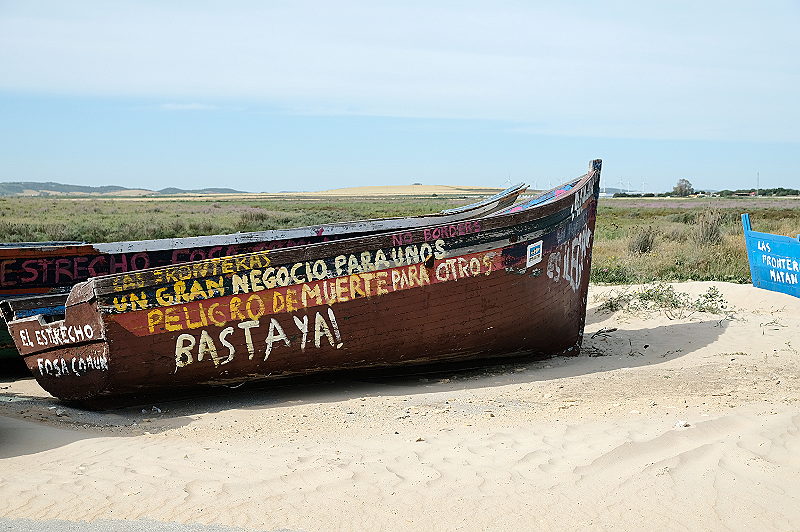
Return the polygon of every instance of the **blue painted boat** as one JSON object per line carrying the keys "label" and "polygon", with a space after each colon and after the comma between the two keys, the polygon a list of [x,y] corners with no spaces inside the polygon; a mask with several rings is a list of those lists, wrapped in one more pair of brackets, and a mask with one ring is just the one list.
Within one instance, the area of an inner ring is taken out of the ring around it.
{"label": "blue painted boat", "polygon": [[794,238],[785,236],[759,232],[752,230],[749,214],[742,214],[742,221],[753,286],[800,297],[800,235]]}

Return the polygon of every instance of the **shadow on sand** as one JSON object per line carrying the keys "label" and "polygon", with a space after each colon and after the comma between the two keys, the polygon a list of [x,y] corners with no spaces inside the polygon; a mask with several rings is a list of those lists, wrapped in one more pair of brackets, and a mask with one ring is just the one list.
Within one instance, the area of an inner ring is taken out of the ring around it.
{"label": "shadow on sand", "polygon": [[[522,357],[398,368],[342,371],[328,374],[279,380],[245,383],[234,388],[210,388],[176,398],[161,397],[158,406],[176,414],[187,415],[238,408],[268,408],[288,405],[342,401],[365,396],[394,396],[491,387],[565,378],[629,367],[657,364],[683,356],[712,343],[722,334],[728,323],[712,320],[627,330],[621,328],[606,335],[585,335],[582,354],[572,357],[557,357],[557,368],[553,359]],[[119,414],[139,410],[128,408],[115,410]]]}
{"label": "shadow on sand", "polygon": [[[714,342],[725,330],[728,322],[713,320],[685,323],[676,323],[648,328],[626,329],[622,327],[610,333],[585,334],[581,355],[546,359],[523,357],[399,368],[347,371],[280,380],[245,383],[236,387],[207,388],[177,395],[148,396],[146,404],[99,412],[71,408],[51,398],[16,397],[0,392],[0,415],[6,410],[43,410],[51,415],[42,421],[57,422],[60,426],[79,425],[100,431],[76,431],[47,427],[47,430],[66,432],[50,435],[34,449],[21,449],[15,442],[14,431],[24,430],[23,421],[0,419],[0,457],[37,452],[87,437],[136,434],[145,430],[157,432],[188,424],[196,414],[221,412],[232,409],[265,409],[315,403],[334,403],[362,397],[384,397],[447,392],[554,380],[607,371],[657,364],[689,354]],[[128,428],[111,434],[101,429],[108,426]],[[65,410],[66,417],[53,417],[53,407]],[[141,423],[157,416],[159,423],[150,425]]]}
{"label": "shadow on sand", "polygon": [[92,437],[91,433],[64,428],[59,428],[40,423],[31,422],[0,416],[0,459],[36,453],[59,447],[84,439]]}

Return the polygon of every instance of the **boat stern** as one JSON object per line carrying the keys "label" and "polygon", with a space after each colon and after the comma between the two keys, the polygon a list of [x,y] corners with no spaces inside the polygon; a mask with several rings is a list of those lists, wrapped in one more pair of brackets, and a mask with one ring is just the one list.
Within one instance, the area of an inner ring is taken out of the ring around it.
{"label": "boat stern", "polygon": [[90,281],[77,286],[67,299],[63,319],[52,319],[52,315],[44,313],[18,318],[8,316],[8,329],[16,347],[29,369],[42,387],[51,394],[65,400],[83,400],[97,395],[98,391],[105,389],[109,371],[109,355],[104,326],[94,298]]}

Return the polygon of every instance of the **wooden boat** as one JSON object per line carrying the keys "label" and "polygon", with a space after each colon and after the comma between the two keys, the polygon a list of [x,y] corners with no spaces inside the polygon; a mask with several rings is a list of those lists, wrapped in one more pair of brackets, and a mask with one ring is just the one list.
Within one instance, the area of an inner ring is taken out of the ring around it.
{"label": "wooden boat", "polygon": [[800,234],[795,238],[767,233],[753,231],[749,214],[742,214],[742,221],[752,281],[752,284],[756,287],[800,297]]}
{"label": "wooden boat", "polygon": [[[481,217],[514,204],[520,194],[526,190],[527,185],[519,184],[479,202],[429,215],[327,224],[289,229],[194,237],[92,244],[77,242],[56,242],[0,244],[0,300],[63,291],[81,281],[104,274],[125,273],[152,267],[160,267],[203,259],[302,245],[376,233],[384,231],[394,231],[437,224],[457,224],[464,220]],[[0,357],[17,355],[4,323],[0,323]]]}
{"label": "wooden boat", "polygon": [[67,296],[64,320],[50,321],[43,316],[9,317],[9,329],[24,360],[43,388],[60,399],[94,404],[125,396],[147,397],[151,392],[327,371],[521,355],[550,355],[578,351],[584,325],[601,162],[594,160],[589,171],[554,199],[525,209],[452,225],[437,225],[169,266],[97,277],[76,285]]}

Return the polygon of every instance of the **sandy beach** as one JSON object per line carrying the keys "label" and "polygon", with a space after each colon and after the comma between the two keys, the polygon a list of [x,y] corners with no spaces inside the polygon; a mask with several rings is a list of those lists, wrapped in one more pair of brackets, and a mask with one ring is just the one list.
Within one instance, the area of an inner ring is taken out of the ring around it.
{"label": "sandy beach", "polygon": [[200,525],[266,530],[568,530],[587,529],[800,530],[800,299],[743,285],[696,282],[674,285],[695,296],[715,285],[733,309],[729,316],[699,313],[678,317],[660,312],[601,312],[601,300],[613,287],[591,287],[583,354],[540,361],[514,360],[494,365],[401,376],[366,375],[246,386],[106,412],[89,412],[67,407],[50,397],[30,377],[0,377],[0,529],[60,529],[66,521],[100,530],[121,523],[119,530],[185,530],[205,530]]}

